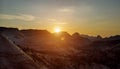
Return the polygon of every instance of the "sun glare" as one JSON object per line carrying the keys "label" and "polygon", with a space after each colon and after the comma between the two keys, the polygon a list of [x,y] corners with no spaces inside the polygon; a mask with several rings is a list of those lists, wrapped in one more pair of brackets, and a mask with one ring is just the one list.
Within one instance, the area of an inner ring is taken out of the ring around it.
{"label": "sun glare", "polygon": [[53,30],[57,33],[58,33],[62,30],[58,27],[57,27]]}

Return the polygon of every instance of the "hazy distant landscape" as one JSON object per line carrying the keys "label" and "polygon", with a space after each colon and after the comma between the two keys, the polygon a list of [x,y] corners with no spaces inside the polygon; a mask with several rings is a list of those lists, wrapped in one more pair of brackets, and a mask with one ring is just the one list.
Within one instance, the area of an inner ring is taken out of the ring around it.
{"label": "hazy distant landscape", "polygon": [[120,35],[111,36],[109,37],[103,38],[99,35],[95,37],[95,36],[80,35],[78,32],[77,34],[77,32],[71,35],[70,34],[66,32],[54,33],[50,33],[49,31],[45,30],[38,30],[32,29],[20,30],[16,28],[14,28],[0,27],[0,69],[120,69]]}

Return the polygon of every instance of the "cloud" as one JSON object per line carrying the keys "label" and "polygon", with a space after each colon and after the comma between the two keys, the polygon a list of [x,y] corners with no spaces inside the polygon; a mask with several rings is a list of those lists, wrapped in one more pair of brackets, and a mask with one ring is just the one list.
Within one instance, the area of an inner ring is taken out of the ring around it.
{"label": "cloud", "polygon": [[70,12],[74,12],[74,9],[72,8],[61,8],[63,9],[58,9],[58,12],[68,12],[66,13]]}
{"label": "cloud", "polygon": [[15,20],[20,20],[27,21],[31,21],[35,20],[35,17],[31,15],[22,14],[16,15],[4,14],[0,14],[0,19]]}
{"label": "cloud", "polygon": [[48,19],[49,24],[50,23],[57,24],[67,24],[67,22],[61,21],[54,19]]}

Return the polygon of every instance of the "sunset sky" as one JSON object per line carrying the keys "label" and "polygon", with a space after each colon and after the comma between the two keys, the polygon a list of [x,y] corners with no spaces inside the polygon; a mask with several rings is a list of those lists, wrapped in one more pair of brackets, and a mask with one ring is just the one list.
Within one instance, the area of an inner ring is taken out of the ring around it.
{"label": "sunset sky", "polygon": [[70,33],[79,32],[80,34],[97,35],[108,36],[113,35],[120,34],[120,0],[0,0],[0,26],[11,27],[16,27],[20,29],[46,29],[51,32],[53,32],[54,28],[57,27],[61,28],[62,31],[66,31]]}

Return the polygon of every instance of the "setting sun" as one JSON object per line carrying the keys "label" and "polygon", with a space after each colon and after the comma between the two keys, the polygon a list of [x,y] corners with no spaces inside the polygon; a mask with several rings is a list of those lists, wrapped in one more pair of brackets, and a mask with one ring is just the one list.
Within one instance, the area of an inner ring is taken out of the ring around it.
{"label": "setting sun", "polygon": [[57,27],[53,30],[57,33],[58,33],[62,30],[58,27]]}

